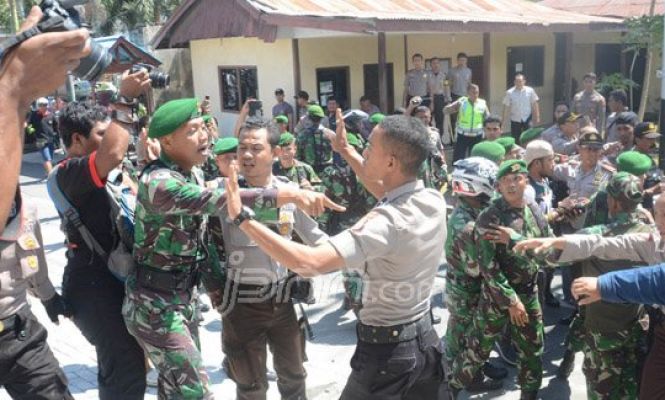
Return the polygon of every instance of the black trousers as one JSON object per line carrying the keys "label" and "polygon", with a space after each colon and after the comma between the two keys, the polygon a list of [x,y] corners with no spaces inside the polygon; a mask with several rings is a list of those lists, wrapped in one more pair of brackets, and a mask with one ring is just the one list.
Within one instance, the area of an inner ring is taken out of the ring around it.
{"label": "black trousers", "polygon": [[474,137],[458,134],[457,137],[453,152],[453,163],[458,160],[468,157],[474,145],[482,141],[482,134]]}
{"label": "black trousers", "polygon": [[13,399],[30,400],[53,400],[74,399],[67,388],[67,379],[50,349],[47,343],[47,331],[36,319],[27,305],[18,312],[19,323],[15,328],[6,330],[0,333],[0,386],[4,387]]}
{"label": "black trousers", "polygon": [[433,95],[433,110],[434,108],[433,117],[435,122],[435,126],[439,131],[440,134],[443,134],[444,116],[443,109],[446,104],[444,95]]}
{"label": "black trousers", "polygon": [[444,352],[443,344],[433,328],[426,332],[422,333],[416,338],[408,341],[392,344],[375,344],[359,341],[351,361],[352,372],[340,398],[342,400],[400,400],[404,399],[423,400],[447,399],[445,377],[442,365],[442,359]]}
{"label": "black trousers", "polygon": [[639,400],[659,400],[665,398],[665,326],[662,321],[653,329],[653,341],[644,365],[642,372],[639,395]]}
{"label": "black trousers", "polygon": [[146,360],[143,350],[127,330],[121,311],[124,295],[124,285],[109,274],[84,278],[71,276],[77,273],[66,270],[63,288],[65,297],[72,307],[74,313],[73,320],[86,339],[95,347],[98,365],[98,387],[100,400],[140,400],[144,398],[146,386]]}
{"label": "black trousers", "polygon": [[530,122],[531,118],[530,117],[527,121],[521,122],[511,121],[511,134],[513,138],[515,138],[515,142],[519,144],[519,140],[521,133],[528,129],[529,129]]}

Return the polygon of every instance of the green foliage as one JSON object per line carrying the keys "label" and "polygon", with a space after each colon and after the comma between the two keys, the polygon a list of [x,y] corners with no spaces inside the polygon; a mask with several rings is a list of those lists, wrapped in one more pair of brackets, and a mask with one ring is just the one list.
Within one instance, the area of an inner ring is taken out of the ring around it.
{"label": "green foliage", "polygon": [[[39,4],[39,0],[0,0],[0,32],[12,32],[11,21],[11,12],[10,10],[9,1],[13,1],[17,4],[21,3],[24,7],[25,12],[28,13],[33,5]],[[19,17],[21,21],[25,18],[22,14]]]}
{"label": "green foliage", "polygon": [[131,30],[143,25],[158,24],[164,19],[168,18],[176,7],[180,4],[181,0],[100,0],[107,13],[107,17],[100,27],[100,31],[104,34],[110,34],[119,29],[125,28]]}
{"label": "green foliage", "polygon": [[658,15],[650,16],[646,16],[635,17],[625,20],[625,24],[627,28],[626,34],[622,39],[624,44],[626,45],[624,51],[628,52],[633,51],[638,51],[642,49],[651,48],[655,50],[662,48],[663,36],[663,15]]}
{"label": "green foliage", "polygon": [[615,73],[607,75],[602,75],[596,86],[597,90],[602,93],[608,93],[614,90],[618,90],[620,89],[628,92],[633,89],[639,87],[637,83],[630,79],[626,78],[620,73]]}

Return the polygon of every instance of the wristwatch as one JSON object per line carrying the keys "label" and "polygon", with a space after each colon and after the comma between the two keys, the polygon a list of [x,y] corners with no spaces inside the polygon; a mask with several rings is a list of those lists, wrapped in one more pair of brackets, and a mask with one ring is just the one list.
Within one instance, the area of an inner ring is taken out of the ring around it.
{"label": "wristwatch", "polygon": [[243,206],[239,215],[233,220],[233,224],[238,227],[246,220],[252,220],[255,218],[255,214],[253,210],[247,206]]}

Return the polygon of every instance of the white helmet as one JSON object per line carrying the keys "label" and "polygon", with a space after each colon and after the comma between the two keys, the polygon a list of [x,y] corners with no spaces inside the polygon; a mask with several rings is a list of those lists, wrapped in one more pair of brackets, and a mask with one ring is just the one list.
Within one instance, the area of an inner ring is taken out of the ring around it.
{"label": "white helmet", "polygon": [[452,175],[452,183],[453,193],[458,195],[474,197],[483,194],[492,197],[495,191],[494,186],[498,169],[497,165],[491,161],[482,157],[471,157],[454,162],[454,169]]}

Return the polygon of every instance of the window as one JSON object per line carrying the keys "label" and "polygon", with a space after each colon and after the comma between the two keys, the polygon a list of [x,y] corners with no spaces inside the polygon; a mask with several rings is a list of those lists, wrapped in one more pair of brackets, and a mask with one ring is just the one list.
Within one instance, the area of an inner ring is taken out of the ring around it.
{"label": "window", "polygon": [[544,86],[544,46],[522,46],[520,47],[511,47],[507,48],[507,87],[513,87],[514,78],[517,73],[522,73],[526,77],[527,85],[534,87]]}
{"label": "window", "polygon": [[258,94],[257,71],[256,67],[241,66],[239,67],[219,67],[219,75],[221,96],[222,111],[226,111],[239,112],[247,97],[258,98]]}

